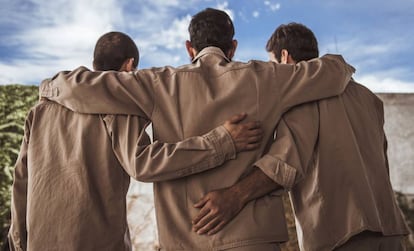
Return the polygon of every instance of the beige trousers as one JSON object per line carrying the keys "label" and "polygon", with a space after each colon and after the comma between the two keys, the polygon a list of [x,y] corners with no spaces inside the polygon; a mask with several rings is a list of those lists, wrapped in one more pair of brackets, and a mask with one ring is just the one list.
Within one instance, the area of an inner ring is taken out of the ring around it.
{"label": "beige trousers", "polygon": [[366,231],[354,236],[341,246],[335,249],[335,251],[405,251],[404,236],[399,235],[395,236],[383,236],[383,234]]}

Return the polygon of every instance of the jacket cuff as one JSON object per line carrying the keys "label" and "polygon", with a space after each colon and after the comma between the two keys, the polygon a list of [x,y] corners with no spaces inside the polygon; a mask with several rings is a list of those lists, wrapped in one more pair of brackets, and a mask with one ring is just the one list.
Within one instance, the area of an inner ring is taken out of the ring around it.
{"label": "jacket cuff", "polygon": [[225,126],[219,126],[208,133],[204,136],[206,139],[212,143],[215,149],[217,157],[219,162],[222,163],[227,160],[235,159],[236,157],[236,150],[232,137],[224,127]]}
{"label": "jacket cuff", "polygon": [[20,240],[20,237],[18,232],[13,232],[13,234],[10,230],[7,237],[9,246],[7,247],[11,250],[9,251],[23,251],[24,249],[22,244]]}
{"label": "jacket cuff", "polygon": [[285,189],[290,190],[295,182],[296,172],[297,172],[295,168],[289,165],[285,162],[281,160],[270,155],[265,155],[254,164],[255,166],[259,168],[270,178],[275,182],[280,185],[284,187]]}

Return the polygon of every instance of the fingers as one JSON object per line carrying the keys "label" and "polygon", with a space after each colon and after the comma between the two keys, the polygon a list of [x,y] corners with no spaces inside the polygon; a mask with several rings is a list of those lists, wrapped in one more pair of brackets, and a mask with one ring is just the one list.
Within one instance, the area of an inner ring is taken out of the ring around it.
{"label": "fingers", "polygon": [[201,218],[201,212],[199,213],[200,217],[197,216],[198,219],[196,220],[194,220],[193,226],[193,230],[198,233],[199,229],[200,229],[206,226],[211,220],[215,218],[214,214],[211,213],[211,210],[208,210],[208,213],[203,215]]}
{"label": "fingers", "polygon": [[260,121],[250,121],[252,122],[247,122],[242,124],[244,127],[245,128],[249,130],[259,129],[261,124],[260,125]]}
{"label": "fingers", "polygon": [[262,133],[252,133],[251,137],[250,134],[246,139],[242,140],[240,140],[239,144],[243,144],[243,147],[245,147],[249,149],[254,148],[259,146],[261,141],[263,137]]}
{"label": "fingers", "polygon": [[220,224],[221,221],[219,217],[215,217],[214,215],[210,214],[209,214],[201,220],[199,225],[194,225],[193,229],[198,233],[196,234],[204,234],[208,232],[213,229]]}
{"label": "fingers", "polygon": [[194,203],[194,207],[197,208],[203,207],[206,202],[208,201],[208,197],[206,196],[203,197],[203,198],[199,200],[195,205]]}
{"label": "fingers", "polygon": [[247,151],[256,149],[260,147],[260,143],[256,143],[252,144],[248,144],[244,146],[243,150]]}
{"label": "fingers", "polygon": [[245,133],[245,137],[248,138],[248,141],[254,140],[254,138],[258,138],[260,140],[262,138],[263,134],[263,130],[261,129],[256,129],[254,130],[249,130],[249,131]]}
{"label": "fingers", "polygon": [[232,124],[236,124],[240,122],[246,118],[247,114],[245,113],[242,113],[232,116],[229,120],[225,121]]}
{"label": "fingers", "polygon": [[223,220],[219,222],[214,228],[207,232],[209,233],[206,234],[211,235],[216,234],[218,232],[222,229],[223,229],[223,228],[228,222],[224,220]]}
{"label": "fingers", "polygon": [[210,208],[204,207],[200,210],[200,211],[198,215],[193,219],[192,224],[195,226],[200,226],[200,227],[204,225],[203,223],[199,223],[206,217],[206,215],[210,213]]}

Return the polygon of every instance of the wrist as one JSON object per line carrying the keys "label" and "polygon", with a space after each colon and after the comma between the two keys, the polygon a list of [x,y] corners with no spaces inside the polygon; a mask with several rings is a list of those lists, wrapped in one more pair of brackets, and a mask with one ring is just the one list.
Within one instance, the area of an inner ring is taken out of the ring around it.
{"label": "wrist", "polygon": [[249,192],[248,190],[242,188],[244,187],[237,183],[236,184],[228,188],[228,191],[233,198],[238,198],[236,199],[240,202],[241,206],[243,206],[248,203],[250,199]]}

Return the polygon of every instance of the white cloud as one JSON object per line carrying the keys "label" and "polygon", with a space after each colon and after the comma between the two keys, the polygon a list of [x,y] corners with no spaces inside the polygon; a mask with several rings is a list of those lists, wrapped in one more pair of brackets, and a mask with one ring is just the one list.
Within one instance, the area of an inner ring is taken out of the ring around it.
{"label": "white cloud", "polygon": [[328,43],[324,45],[321,44],[320,49],[321,53],[339,53],[345,55],[350,58],[360,60],[364,58],[381,57],[379,56],[387,55],[392,49],[396,49],[401,48],[398,40],[385,39],[387,40],[375,40],[371,38],[367,38],[362,35],[355,38],[346,39],[348,38],[342,38],[338,41],[334,36],[333,42]]}
{"label": "white cloud", "polygon": [[270,1],[264,1],[264,5],[268,7],[270,10],[274,12],[275,11],[279,10],[281,8],[281,4],[279,3],[273,3]]}
{"label": "white cloud", "polygon": [[252,15],[254,18],[258,18],[260,16],[260,12],[258,11],[253,11]]}
{"label": "white cloud", "polygon": [[402,42],[399,38],[378,40],[362,35],[348,40],[343,39],[337,43],[330,43],[326,45],[322,45],[320,51],[322,55],[326,53],[338,53],[343,55],[346,60],[356,68],[355,80],[364,85],[374,92],[414,92],[414,83],[401,80],[401,76],[408,76],[411,74],[411,70],[404,65],[383,64],[388,60],[389,60],[390,52],[405,51],[405,42]]}
{"label": "white cloud", "polygon": [[223,1],[225,2],[219,3],[217,4],[216,8],[221,10],[225,12],[229,15],[233,22],[234,22],[235,18],[234,11],[228,7],[229,5],[227,1]]}
{"label": "white cloud", "polygon": [[188,39],[189,36],[187,31],[191,18],[190,14],[180,19],[174,19],[171,25],[165,29],[164,29],[159,33],[153,33],[153,39],[151,41],[152,44],[170,49],[175,49],[182,48],[184,44],[184,41]]}
{"label": "white cloud", "polygon": [[376,75],[370,74],[368,75],[364,75],[357,78],[356,77],[356,81],[362,84],[374,92],[389,92],[393,93],[397,92],[398,93],[414,93],[414,83],[406,82],[392,77],[388,77],[384,78]]}
{"label": "white cloud", "polygon": [[85,1],[81,0],[65,1],[53,1],[46,4],[42,1],[29,1],[25,3],[29,5],[30,10],[26,13],[22,14],[17,6],[11,6],[9,10],[9,16],[20,21],[24,21],[24,25],[20,26],[18,31],[8,37],[9,46],[13,46],[19,48],[19,52],[22,56],[14,58],[6,62],[0,61],[0,68],[2,73],[0,76],[0,84],[7,84],[12,82],[25,83],[32,83],[45,77],[49,77],[59,70],[66,69],[72,69],[80,65],[88,65],[92,60],[92,53],[95,42],[102,34],[113,29],[117,22],[117,16],[121,16],[121,12],[115,0],[95,0]]}

